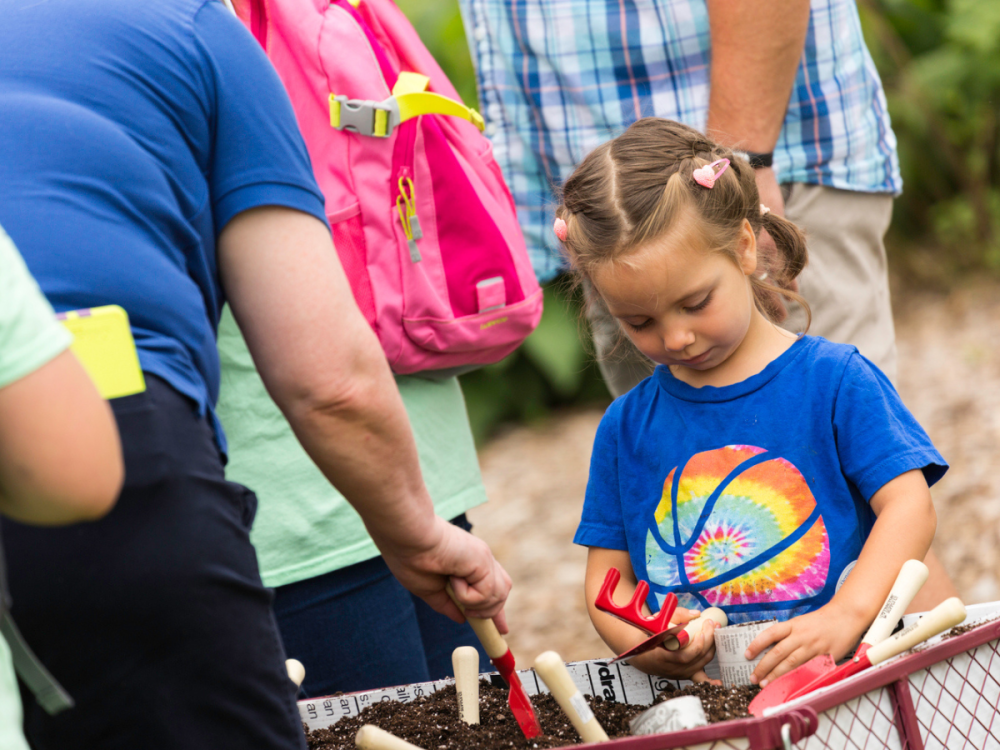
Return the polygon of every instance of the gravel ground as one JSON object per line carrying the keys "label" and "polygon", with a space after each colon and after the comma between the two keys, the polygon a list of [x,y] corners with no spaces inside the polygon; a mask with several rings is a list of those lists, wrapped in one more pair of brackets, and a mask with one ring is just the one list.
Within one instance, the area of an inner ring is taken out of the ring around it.
{"label": "gravel ground", "polygon": [[[952,467],[947,475],[933,490],[939,521],[935,548],[967,604],[1000,599],[1000,484],[998,452],[1000,445],[1000,284],[965,287],[949,296],[924,294],[896,295],[900,393]],[[528,667],[539,652],[553,648],[568,661],[603,657],[611,654],[590,625],[581,591],[586,551],[572,544],[586,483],[591,445],[603,409],[591,409],[557,414],[537,426],[511,428],[486,445],[479,455],[491,503],[469,513],[477,534],[488,541],[516,584],[506,609],[511,632],[507,639],[520,666]]]}

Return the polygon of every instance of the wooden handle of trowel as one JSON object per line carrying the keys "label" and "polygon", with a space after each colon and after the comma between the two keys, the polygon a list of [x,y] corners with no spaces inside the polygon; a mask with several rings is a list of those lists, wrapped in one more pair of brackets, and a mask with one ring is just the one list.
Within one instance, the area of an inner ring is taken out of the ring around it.
{"label": "wooden handle of trowel", "polygon": [[535,670],[549,688],[552,695],[569,718],[585,743],[608,742],[609,737],[601,726],[581,693],[573,681],[561,657],[555,651],[547,651],[538,656],[534,665]]}
{"label": "wooden handle of trowel", "polygon": [[[466,616],[469,623],[490,658],[495,659],[502,657],[509,651],[509,647],[499,632],[493,620]],[[457,599],[450,583],[445,586],[447,592],[460,611],[464,614],[466,609]]]}
{"label": "wooden handle of trowel", "polygon": [[949,629],[962,622],[967,616],[964,604],[956,596],[946,600],[912,624],[890,638],[872,646],[867,652],[866,656],[872,665],[878,664],[911,648],[916,645]]}
{"label": "wooden handle of trowel", "polygon": [[453,651],[452,659],[455,678],[460,719],[467,724],[480,724],[479,703],[479,652],[472,646],[460,646]]}
{"label": "wooden handle of trowel", "polygon": [[[665,641],[663,645],[667,650],[674,651],[683,647],[700,632],[706,622],[711,620],[721,627],[726,627],[728,623],[728,618],[725,612],[719,608],[711,607],[702,612],[698,617],[690,621],[676,636],[672,636]],[[680,636],[683,632],[686,636]]]}
{"label": "wooden handle of trowel", "polygon": [[295,659],[287,659],[285,663],[287,672],[289,679],[300,688],[305,677],[305,669],[303,664],[299,661]]}
{"label": "wooden handle of trowel", "polygon": [[889,637],[901,617],[928,577],[928,568],[922,561],[911,559],[904,563],[878,615],[861,642],[871,646],[881,642]]}
{"label": "wooden handle of trowel", "polygon": [[371,724],[360,727],[355,737],[355,745],[362,750],[422,750],[416,746]]}

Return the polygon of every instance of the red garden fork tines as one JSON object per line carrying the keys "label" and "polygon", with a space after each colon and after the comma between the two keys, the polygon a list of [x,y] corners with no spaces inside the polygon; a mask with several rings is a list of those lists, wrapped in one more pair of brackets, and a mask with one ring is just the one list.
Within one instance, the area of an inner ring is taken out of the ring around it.
{"label": "red garden fork tines", "polygon": [[684,625],[672,626],[670,621],[677,606],[677,597],[673,594],[667,594],[658,613],[653,616],[646,617],[642,611],[649,589],[648,582],[640,580],[631,599],[627,605],[623,606],[616,605],[612,597],[615,589],[621,578],[621,572],[612,566],[608,571],[595,601],[597,609],[612,615],[652,635],[636,646],[616,656],[611,663],[640,654],[660,646],[672,636],[678,635],[684,629]]}

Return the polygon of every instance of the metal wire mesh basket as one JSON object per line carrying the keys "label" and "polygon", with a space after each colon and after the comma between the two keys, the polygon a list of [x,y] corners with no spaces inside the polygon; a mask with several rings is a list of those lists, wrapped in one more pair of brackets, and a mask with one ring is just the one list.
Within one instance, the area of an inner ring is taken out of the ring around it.
{"label": "metal wire mesh basket", "polygon": [[[1000,602],[975,606],[978,615],[987,614],[985,622],[959,635],[946,634],[892,660],[792,702],[771,708],[764,717],[734,720],[680,732],[616,739],[602,745],[605,750],[768,750],[775,748],[874,750],[1000,750]],[[624,664],[593,660],[567,664],[576,686],[585,694],[631,704],[649,705],[664,688],[683,686],[682,682],[652,677]],[[344,717],[355,716],[372,703],[388,700],[408,702],[454,683],[452,679],[298,702],[302,721],[311,729],[326,727]],[[549,691],[532,669],[518,672],[529,696]]]}

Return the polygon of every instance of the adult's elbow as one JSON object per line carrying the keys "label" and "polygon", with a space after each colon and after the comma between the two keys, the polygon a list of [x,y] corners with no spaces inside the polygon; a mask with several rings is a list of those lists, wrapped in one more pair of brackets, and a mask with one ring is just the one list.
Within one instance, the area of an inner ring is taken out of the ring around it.
{"label": "adult's elbow", "polygon": [[123,488],[125,476],[125,469],[120,448],[113,457],[105,461],[99,471],[95,471],[89,480],[87,488],[78,498],[75,506],[79,516],[77,521],[96,521],[108,514],[115,506]]}

